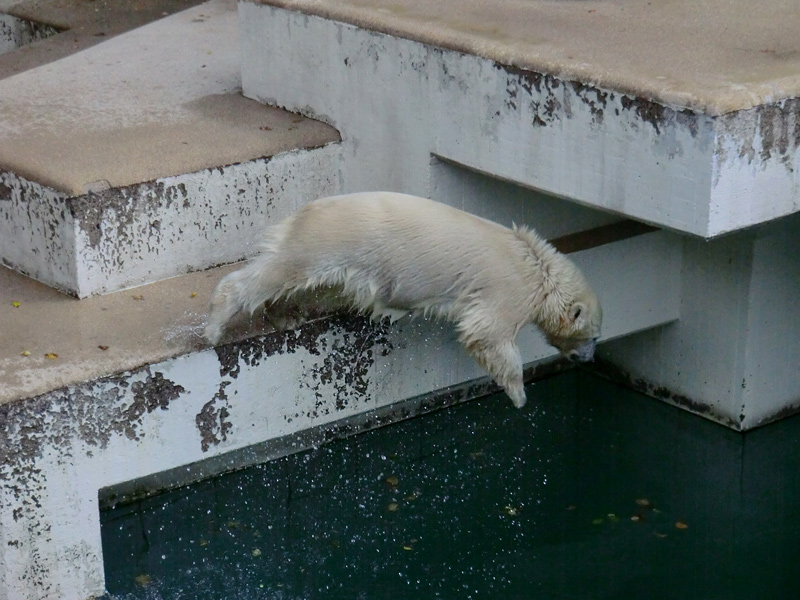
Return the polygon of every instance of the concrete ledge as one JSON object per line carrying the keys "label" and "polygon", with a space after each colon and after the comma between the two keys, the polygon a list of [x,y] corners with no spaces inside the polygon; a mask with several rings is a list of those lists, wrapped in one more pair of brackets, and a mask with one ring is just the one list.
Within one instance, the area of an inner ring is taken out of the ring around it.
{"label": "concrete ledge", "polygon": [[282,218],[309,200],[339,191],[339,134],[331,126],[245,99],[239,92],[239,44],[235,6],[230,2],[216,0],[122,35],[89,50],[0,81],[0,262],[67,293],[81,297],[118,290],[241,259],[253,253],[248,243],[274,218]]}
{"label": "concrete ledge", "polygon": [[621,93],[714,116],[800,96],[800,58],[796,33],[800,28],[800,15],[793,0],[774,0],[732,7],[722,2],[694,2],[690,0],[656,3],[637,0],[565,2],[513,0],[489,1],[447,0],[433,3],[426,0],[254,0],[267,5],[308,14],[440,48],[485,58],[497,63]]}
{"label": "concrete ledge", "polygon": [[[613,4],[594,2],[464,2],[278,0],[240,3],[244,55],[243,88],[246,96],[320,118],[345,133],[344,180],[351,189],[391,189],[427,196],[427,169],[432,155],[494,176],[593,207],[708,239],[792,214],[800,208],[800,81],[793,23],[798,14],[782,0],[733,11],[690,2],[649,5],[631,0]],[[692,14],[712,30],[708,35],[686,25]],[[744,44],[745,50],[731,49],[731,43]],[[781,48],[780,61],[771,50]]]}

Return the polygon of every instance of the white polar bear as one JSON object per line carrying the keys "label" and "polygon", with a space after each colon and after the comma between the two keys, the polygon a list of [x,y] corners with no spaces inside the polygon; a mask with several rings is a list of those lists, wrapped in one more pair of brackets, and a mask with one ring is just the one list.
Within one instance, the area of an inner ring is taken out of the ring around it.
{"label": "white polar bear", "polygon": [[243,268],[223,278],[214,292],[205,336],[213,344],[218,343],[229,320],[243,309],[251,313],[266,302],[277,310],[280,304],[316,291],[335,291],[343,300],[360,311],[371,311],[374,317],[386,315],[395,318],[413,312],[432,314],[452,321],[466,350],[504,389],[517,408],[525,404],[522,360],[515,340],[520,329],[531,322],[538,326],[551,344],[573,361],[592,360],[603,315],[598,299],[577,267],[533,231],[519,226],[511,229],[429,199],[388,192],[371,192],[325,198],[312,202],[267,232],[259,255]]}

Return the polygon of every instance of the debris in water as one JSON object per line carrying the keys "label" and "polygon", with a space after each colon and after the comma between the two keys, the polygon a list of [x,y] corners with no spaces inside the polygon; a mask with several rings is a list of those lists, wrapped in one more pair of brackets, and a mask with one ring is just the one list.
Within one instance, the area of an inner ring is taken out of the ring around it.
{"label": "debris in water", "polygon": [[99,345],[98,348],[103,351],[105,351],[109,349],[109,346],[105,345]]}
{"label": "debris in water", "polygon": [[389,487],[393,489],[397,487],[399,483],[399,479],[395,476],[393,475],[385,478],[385,482]]}
{"label": "debris in water", "polygon": [[505,513],[509,516],[510,516],[514,517],[519,516],[521,509],[518,507],[513,507],[507,504],[504,508]]}
{"label": "debris in water", "polygon": [[135,577],[135,581],[138,585],[142,586],[146,586],[152,583],[152,579],[150,575],[146,574],[140,574]]}
{"label": "debris in water", "polygon": [[58,358],[58,354],[54,353],[50,352],[52,353],[47,353],[44,355],[46,359],[54,360]]}
{"label": "debris in water", "polygon": [[192,292],[190,296],[190,298],[195,298],[197,296],[197,292]]}
{"label": "debris in water", "polygon": [[23,350],[20,354],[21,356],[25,356],[26,357],[31,355],[31,352],[28,350]]}
{"label": "debris in water", "polygon": [[685,523],[681,521],[677,521],[675,524],[675,528],[683,530],[688,529],[689,526]]}
{"label": "debris in water", "polygon": [[18,301],[12,301],[11,303],[12,307],[17,308],[19,308],[21,305],[22,304]]}
{"label": "debris in water", "polygon": [[387,510],[390,512],[396,512],[399,508],[399,504],[395,502],[392,502],[387,505]]}
{"label": "debris in water", "polygon": [[138,295],[134,295],[132,296],[133,300],[139,301],[144,300],[144,296],[140,294]]}
{"label": "debris in water", "polygon": [[593,519],[591,522],[592,525],[598,525],[602,524],[604,520],[601,518],[595,518],[597,519]]}
{"label": "debris in water", "polygon": [[253,557],[258,557],[262,555],[261,550],[257,548],[254,548],[251,553]]}
{"label": "debris in water", "polygon": [[635,500],[637,505],[643,507],[648,508],[652,505],[651,504],[649,500],[645,498],[640,498]]}

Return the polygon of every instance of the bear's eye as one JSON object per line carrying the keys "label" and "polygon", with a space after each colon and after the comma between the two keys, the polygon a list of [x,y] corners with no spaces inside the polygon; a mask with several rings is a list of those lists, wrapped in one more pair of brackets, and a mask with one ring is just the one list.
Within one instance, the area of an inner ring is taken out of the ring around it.
{"label": "bear's eye", "polygon": [[574,319],[577,319],[581,314],[581,308],[579,307],[578,306],[575,310],[574,315]]}

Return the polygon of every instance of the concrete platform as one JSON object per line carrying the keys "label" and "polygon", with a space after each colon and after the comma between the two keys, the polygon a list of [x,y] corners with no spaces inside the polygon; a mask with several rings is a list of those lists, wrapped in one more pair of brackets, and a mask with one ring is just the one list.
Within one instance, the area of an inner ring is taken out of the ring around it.
{"label": "concrete platform", "polygon": [[[545,192],[703,238],[711,238],[794,213],[800,205],[800,123],[800,53],[797,40],[800,16],[788,0],[736,6],[720,1],[653,3],[636,0],[605,2],[452,1],[433,3],[417,0],[268,0],[241,3],[244,49],[243,82],[245,95],[320,117],[358,141],[364,154],[347,170],[345,180],[361,188],[370,173],[383,172],[384,188],[413,187],[409,159],[389,170],[381,162],[380,144],[391,138],[394,152],[419,156],[432,154]],[[359,123],[385,122],[374,136],[359,132]]]}
{"label": "concrete platform", "polygon": [[338,132],[326,125],[243,98],[239,90],[239,44],[235,4],[217,0],[111,39],[104,44],[0,81],[0,259],[4,264],[70,294],[82,297],[142,284],[236,260],[253,253],[248,242],[272,219],[282,218],[308,200],[338,191]]}

